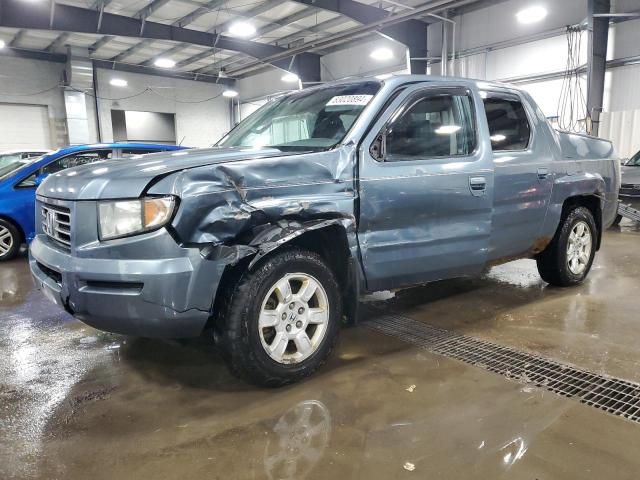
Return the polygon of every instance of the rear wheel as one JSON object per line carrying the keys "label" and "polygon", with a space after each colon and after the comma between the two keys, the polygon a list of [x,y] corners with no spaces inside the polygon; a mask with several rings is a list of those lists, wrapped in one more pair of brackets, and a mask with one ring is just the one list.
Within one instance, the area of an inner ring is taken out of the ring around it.
{"label": "rear wheel", "polygon": [[337,336],[342,313],[339,287],[331,270],[320,256],[313,252],[296,248],[281,251],[265,259],[253,270],[245,273],[232,293],[223,306],[216,336],[231,370],[239,376],[255,384],[266,386],[279,386],[297,381],[311,374],[324,363],[334,346]]}
{"label": "rear wheel", "polygon": [[21,244],[21,236],[19,230],[12,223],[0,218],[0,261],[4,261],[12,259],[18,255]]}
{"label": "rear wheel", "polygon": [[595,254],[595,245],[597,228],[591,212],[586,207],[576,207],[567,214],[550,245],[536,259],[539,272],[544,281],[553,285],[562,287],[576,285],[584,281],[591,268]]}

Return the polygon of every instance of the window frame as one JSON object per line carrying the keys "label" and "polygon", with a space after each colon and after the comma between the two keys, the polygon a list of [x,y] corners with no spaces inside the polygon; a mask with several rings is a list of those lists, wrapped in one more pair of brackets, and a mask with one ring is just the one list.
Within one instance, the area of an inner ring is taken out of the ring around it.
{"label": "window frame", "polygon": [[[94,149],[83,151],[79,151],[68,154],[57,158],[39,167],[39,168],[25,176],[19,180],[13,185],[13,189],[33,189],[37,188],[37,185],[22,185],[20,184],[33,175],[37,178],[37,177],[42,174],[43,169],[55,162],[60,161],[72,156],[80,154],[100,152],[111,152],[112,158],[116,149],[108,148],[101,148],[99,149]],[[67,169],[63,169],[59,171],[63,171]]]}
{"label": "window frame", "polygon": [[531,119],[531,116],[528,109],[528,103],[521,96],[518,92],[508,91],[501,91],[485,89],[480,91],[482,99],[482,104],[488,131],[490,137],[491,133],[485,105],[483,101],[493,98],[510,101],[516,101],[520,103],[524,111],[529,128],[529,136],[526,147],[522,149],[495,150],[489,137],[489,143],[489,144],[493,153],[496,154],[511,154],[521,152],[529,152],[533,150],[534,136],[534,124]]}
{"label": "window frame", "polygon": [[[480,142],[476,100],[473,90],[469,87],[457,85],[447,86],[429,86],[427,85],[409,94],[393,112],[384,124],[369,147],[369,154],[373,160],[379,163],[392,165],[405,164],[411,162],[430,162],[434,160],[471,158],[476,156],[480,147]],[[378,158],[372,154],[373,148],[380,137],[385,135],[391,125],[397,121],[409,110],[419,102],[427,98],[443,94],[447,94],[451,96],[464,96],[469,98],[471,115],[472,127],[474,131],[473,140],[473,149],[467,154],[435,156],[407,156],[406,160],[392,161],[387,160],[387,152]]]}

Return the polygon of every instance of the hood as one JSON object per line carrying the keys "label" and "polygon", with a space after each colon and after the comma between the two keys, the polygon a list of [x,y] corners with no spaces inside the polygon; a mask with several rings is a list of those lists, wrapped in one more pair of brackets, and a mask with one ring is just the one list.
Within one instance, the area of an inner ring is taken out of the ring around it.
{"label": "hood", "polygon": [[622,166],[621,170],[622,182],[624,184],[640,184],[640,166]]}
{"label": "hood", "polygon": [[245,148],[208,148],[156,153],[128,159],[106,161],[64,170],[48,177],[37,190],[37,194],[52,198],[68,200],[85,200],[131,198],[138,198],[153,179],[175,172],[192,168],[247,160],[288,156],[300,153],[285,152],[270,148],[259,149]]}

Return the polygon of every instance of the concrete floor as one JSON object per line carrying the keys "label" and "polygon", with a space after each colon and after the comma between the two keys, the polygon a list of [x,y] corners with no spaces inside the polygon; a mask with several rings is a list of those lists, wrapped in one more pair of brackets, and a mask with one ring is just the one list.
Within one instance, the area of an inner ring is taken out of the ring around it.
{"label": "concrete floor", "polygon": [[[476,478],[542,479],[637,478],[640,470],[640,426],[541,389],[525,386],[481,369],[428,352],[360,326],[343,330],[337,351],[328,365],[306,382],[278,390],[260,390],[233,379],[205,340],[178,342],[135,339],[95,331],[52,307],[31,285],[25,258],[0,265],[0,478],[86,479],[117,478],[325,479]],[[484,279],[444,282],[403,292],[378,306],[427,323],[534,352],[592,370],[640,382],[640,296],[640,227],[624,223],[620,230],[608,232],[591,274],[584,286],[563,290],[544,287],[531,261],[521,261],[495,268]]]}

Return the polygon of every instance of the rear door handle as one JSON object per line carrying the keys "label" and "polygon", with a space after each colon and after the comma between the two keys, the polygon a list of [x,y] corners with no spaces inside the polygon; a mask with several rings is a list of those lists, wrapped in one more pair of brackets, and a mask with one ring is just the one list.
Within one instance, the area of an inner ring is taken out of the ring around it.
{"label": "rear door handle", "polygon": [[483,196],[486,190],[486,186],[487,182],[485,177],[478,176],[480,177],[469,177],[469,184],[472,195],[477,196]]}
{"label": "rear door handle", "polygon": [[538,179],[541,180],[548,178],[549,174],[549,169],[547,168],[538,168],[537,171]]}

